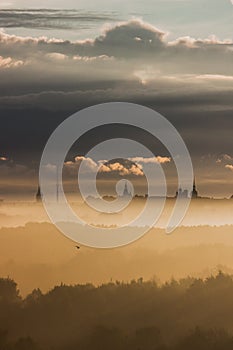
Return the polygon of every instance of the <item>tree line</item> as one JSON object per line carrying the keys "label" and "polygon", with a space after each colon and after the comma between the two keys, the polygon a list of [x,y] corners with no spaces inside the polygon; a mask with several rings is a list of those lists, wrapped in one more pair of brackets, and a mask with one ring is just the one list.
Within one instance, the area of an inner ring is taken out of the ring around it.
{"label": "tree line", "polygon": [[161,285],[153,281],[133,280],[128,283],[118,281],[109,283],[96,287],[91,284],[81,285],[67,285],[61,284],[43,294],[40,289],[34,289],[27,297],[22,297],[15,281],[10,278],[0,278],[0,350],[108,350],[182,350],[186,349],[193,350],[228,350],[233,349],[233,278],[219,271],[218,276],[212,276],[204,280],[189,277],[179,280],[172,280]]}

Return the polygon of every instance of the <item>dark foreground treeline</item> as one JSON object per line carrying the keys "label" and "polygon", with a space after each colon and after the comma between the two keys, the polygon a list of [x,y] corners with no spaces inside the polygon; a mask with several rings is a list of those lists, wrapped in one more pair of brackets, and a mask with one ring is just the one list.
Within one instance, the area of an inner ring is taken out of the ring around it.
{"label": "dark foreground treeline", "polygon": [[219,272],[217,276],[204,280],[188,278],[177,281],[173,280],[159,287],[154,281],[144,282],[140,279],[127,284],[118,282],[106,284],[96,288],[92,284],[71,286],[60,285],[43,295],[39,289],[34,291],[25,298],[21,298],[15,282],[10,279],[0,279],[0,350],[106,350],[199,350],[233,350],[233,281],[232,277]]}

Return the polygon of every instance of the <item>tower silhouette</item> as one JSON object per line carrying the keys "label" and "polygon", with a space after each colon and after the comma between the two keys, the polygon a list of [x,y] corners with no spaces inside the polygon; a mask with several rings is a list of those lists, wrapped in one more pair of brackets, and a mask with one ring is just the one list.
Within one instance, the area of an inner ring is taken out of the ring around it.
{"label": "tower silhouette", "polygon": [[42,196],[40,186],[38,186],[38,189],[36,195],[36,200],[37,202],[41,202],[42,200]]}
{"label": "tower silhouette", "polygon": [[125,188],[124,186],[123,196],[131,196],[131,193],[128,189],[127,183],[125,180]]}
{"label": "tower silhouette", "polygon": [[191,197],[194,199],[198,198],[198,192],[196,188],[196,182],[195,177],[193,183],[193,188],[192,192]]}

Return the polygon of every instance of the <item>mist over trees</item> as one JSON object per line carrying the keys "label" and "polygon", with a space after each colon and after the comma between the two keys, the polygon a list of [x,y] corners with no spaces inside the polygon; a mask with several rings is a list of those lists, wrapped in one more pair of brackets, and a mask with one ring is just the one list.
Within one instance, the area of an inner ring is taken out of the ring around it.
{"label": "mist over trees", "polygon": [[160,286],[154,281],[148,281],[144,282],[142,278],[126,283],[116,281],[96,287],[90,284],[70,286],[62,284],[44,294],[38,289],[33,290],[30,294],[22,298],[15,282],[9,278],[0,278],[0,350],[71,350],[80,349],[87,350],[91,349],[102,350],[106,349],[149,350],[177,350],[190,349],[227,350],[233,348],[233,278],[220,271],[216,277],[212,276],[204,280],[188,277],[179,281],[173,280]]}

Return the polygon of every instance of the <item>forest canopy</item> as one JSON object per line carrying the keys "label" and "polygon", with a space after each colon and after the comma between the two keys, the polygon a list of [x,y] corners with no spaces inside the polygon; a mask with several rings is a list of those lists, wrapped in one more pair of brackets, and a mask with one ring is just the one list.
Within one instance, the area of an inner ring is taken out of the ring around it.
{"label": "forest canopy", "polygon": [[38,289],[34,290],[23,299],[15,281],[9,278],[0,278],[0,350],[37,350],[53,349],[57,350],[92,349],[114,349],[177,350],[190,349],[227,350],[233,348],[233,318],[232,309],[233,277],[220,271],[216,276],[211,276],[205,280],[188,277],[180,280],[175,280],[159,285],[154,281],[145,281],[141,278],[127,283],[117,281],[95,287],[91,284],[81,285],[70,285],[60,284],[44,294]]}

